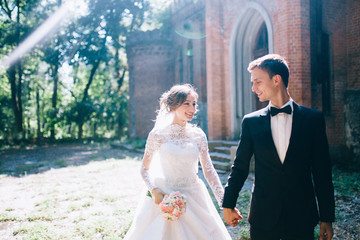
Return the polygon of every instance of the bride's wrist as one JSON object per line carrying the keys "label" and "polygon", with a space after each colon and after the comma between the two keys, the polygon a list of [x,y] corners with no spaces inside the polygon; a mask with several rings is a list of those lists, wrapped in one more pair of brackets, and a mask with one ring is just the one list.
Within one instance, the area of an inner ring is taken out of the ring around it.
{"label": "bride's wrist", "polygon": [[156,192],[160,189],[158,187],[154,187],[154,189],[153,187],[151,191],[152,193],[153,195],[155,191]]}

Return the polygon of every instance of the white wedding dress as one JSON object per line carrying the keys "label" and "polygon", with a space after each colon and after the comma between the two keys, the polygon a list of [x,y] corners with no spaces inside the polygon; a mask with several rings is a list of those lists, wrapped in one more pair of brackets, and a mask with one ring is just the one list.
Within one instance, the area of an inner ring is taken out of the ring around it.
{"label": "white wedding dress", "polygon": [[[139,240],[137,239],[149,240],[226,240],[231,238],[211,199],[204,182],[197,175],[199,158],[201,163],[204,175],[212,190],[220,207],[222,200],[224,191],[218,176],[211,161],[208,151],[208,146],[206,136],[201,129],[192,125],[188,124],[184,127],[176,124],[172,124],[162,129],[152,130],[148,137],[145,150],[144,158],[151,158],[150,172],[143,170],[141,172],[147,186],[150,190],[154,187],[157,187],[167,194],[177,190],[186,198],[187,204],[186,212],[180,217],[178,221],[171,222],[167,221],[161,216],[159,205],[154,204],[154,200],[144,194],[137,209],[133,223],[125,237],[128,240]],[[159,166],[155,166],[157,158],[159,161]]]}

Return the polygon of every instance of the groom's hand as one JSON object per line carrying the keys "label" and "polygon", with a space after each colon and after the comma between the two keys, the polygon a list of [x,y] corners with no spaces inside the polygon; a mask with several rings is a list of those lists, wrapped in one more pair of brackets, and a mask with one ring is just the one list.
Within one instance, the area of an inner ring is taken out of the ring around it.
{"label": "groom's hand", "polygon": [[331,240],[333,236],[333,232],[332,223],[330,222],[321,222],[320,225],[320,240]]}
{"label": "groom's hand", "polygon": [[243,217],[242,216],[238,209],[223,208],[223,217],[226,222],[233,227],[235,227]]}

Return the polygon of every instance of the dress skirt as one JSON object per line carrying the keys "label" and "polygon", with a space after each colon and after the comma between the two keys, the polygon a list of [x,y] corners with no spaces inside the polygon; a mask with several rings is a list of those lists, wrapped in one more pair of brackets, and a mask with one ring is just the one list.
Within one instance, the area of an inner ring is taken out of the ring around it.
{"label": "dress skirt", "polygon": [[186,212],[176,221],[171,222],[164,219],[161,214],[159,205],[155,204],[153,199],[144,194],[137,208],[134,220],[129,230],[124,239],[129,240],[226,240],[231,238],[222,220],[213,203],[206,187],[202,180],[197,177],[192,181],[182,186],[184,184],[169,184],[169,182],[158,180],[156,184],[163,191],[168,194],[174,191],[179,191],[185,198],[187,202]]}

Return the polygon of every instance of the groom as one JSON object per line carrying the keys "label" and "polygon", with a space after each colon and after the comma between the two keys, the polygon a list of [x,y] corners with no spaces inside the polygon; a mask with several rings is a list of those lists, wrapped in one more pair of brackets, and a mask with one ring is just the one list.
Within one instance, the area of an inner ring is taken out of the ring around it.
{"label": "groom", "polygon": [[314,240],[314,228],[320,220],[320,239],[331,239],[333,235],[332,223],[334,219],[334,191],[332,181],[331,166],[325,129],[325,122],[323,114],[319,111],[299,105],[292,100],[287,90],[289,75],[289,69],[286,60],[279,55],[269,54],[253,61],[249,65],[248,69],[251,74],[252,90],[258,97],[261,102],[269,100],[269,106],[245,116],[242,122],[242,131],[233,166],[226,187],[223,201],[224,219],[229,225],[236,226],[242,218],[241,214],[235,207],[238,196],[248,175],[250,159],[254,154],[255,160],[255,177],[248,220],[250,224],[250,234],[252,240]]}

